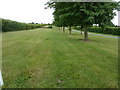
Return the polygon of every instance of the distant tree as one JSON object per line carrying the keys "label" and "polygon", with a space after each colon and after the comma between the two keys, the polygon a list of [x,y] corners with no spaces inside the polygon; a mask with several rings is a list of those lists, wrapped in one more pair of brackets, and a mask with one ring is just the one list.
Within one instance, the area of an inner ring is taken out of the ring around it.
{"label": "distant tree", "polygon": [[31,24],[35,24],[33,21]]}

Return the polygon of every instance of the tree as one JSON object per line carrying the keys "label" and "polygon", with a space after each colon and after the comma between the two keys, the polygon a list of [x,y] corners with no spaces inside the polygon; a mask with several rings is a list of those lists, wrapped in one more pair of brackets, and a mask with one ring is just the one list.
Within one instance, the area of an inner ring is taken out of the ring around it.
{"label": "tree", "polygon": [[48,7],[53,8],[55,9],[54,16],[55,21],[58,25],[63,26],[65,22],[65,24],[70,27],[69,28],[69,30],[71,35],[71,27],[75,25],[81,25],[81,27],[84,32],[84,39],[85,41],[88,40],[88,28],[94,24],[98,24],[102,27],[106,25],[114,18],[115,14],[114,12],[113,14],[113,10],[117,8],[118,4],[119,3],[113,2],[53,2],[52,0],[46,4],[48,4]]}
{"label": "tree", "polygon": [[83,2],[79,3],[75,3],[75,6],[77,10],[78,8],[79,12],[76,12],[76,16],[78,17],[80,16],[81,27],[83,27],[84,33],[84,40],[88,40],[88,33],[87,29],[94,24],[98,24],[102,26],[104,26],[108,24],[113,19],[115,15],[115,13],[113,13],[113,10],[116,9],[117,5],[117,3],[115,2],[106,2],[108,3],[104,2]]}

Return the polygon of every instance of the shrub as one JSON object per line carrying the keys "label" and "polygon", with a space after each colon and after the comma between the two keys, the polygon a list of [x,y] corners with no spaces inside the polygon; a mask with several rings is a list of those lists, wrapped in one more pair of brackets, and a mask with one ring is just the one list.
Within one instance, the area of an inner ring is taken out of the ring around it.
{"label": "shrub", "polygon": [[106,27],[102,29],[103,28],[97,27],[92,27],[87,30],[90,32],[102,33],[106,34],[119,35],[120,37],[120,27]]}
{"label": "shrub", "polygon": [[27,24],[28,23],[22,23],[10,20],[2,19],[1,18],[2,22],[2,32],[15,31],[23,30],[27,30],[31,29],[40,28],[40,27],[46,25],[44,24],[40,24],[36,23],[35,25],[35,23],[31,23]]}
{"label": "shrub", "polygon": [[50,24],[48,28],[52,28],[52,24],[51,26]]}
{"label": "shrub", "polygon": [[82,28],[79,26],[73,26],[73,29],[80,30]]}

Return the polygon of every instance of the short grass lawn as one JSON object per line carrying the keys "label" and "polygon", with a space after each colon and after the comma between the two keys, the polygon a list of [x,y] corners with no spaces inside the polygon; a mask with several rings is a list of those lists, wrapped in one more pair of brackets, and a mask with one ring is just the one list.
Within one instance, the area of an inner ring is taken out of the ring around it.
{"label": "short grass lawn", "polygon": [[52,29],[46,29],[40,28],[42,29],[29,30],[23,31],[11,32],[3,33],[3,62],[2,60],[3,65],[2,70],[4,82],[4,84],[3,88],[116,88],[118,87],[117,83],[118,83],[118,50],[118,39],[114,38],[106,37],[102,36],[90,35],[89,36],[90,41],[86,42],[79,40],[83,38],[83,37],[84,36],[77,32],[72,32],[72,35],[69,35],[69,32],[64,33],[56,28]]}

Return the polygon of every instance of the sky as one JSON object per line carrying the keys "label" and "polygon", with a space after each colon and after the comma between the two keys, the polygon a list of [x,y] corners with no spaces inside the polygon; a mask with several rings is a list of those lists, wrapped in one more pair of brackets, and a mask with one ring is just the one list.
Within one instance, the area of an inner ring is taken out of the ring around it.
{"label": "sky", "polygon": [[53,19],[53,14],[52,16],[53,10],[54,9],[43,9],[47,6],[43,4],[45,4],[48,1],[50,0],[0,0],[0,18],[8,19],[17,21],[22,22],[31,23],[29,22],[44,23],[52,23]]}
{"label": "sky", "polygon": [[[55,11],[52,9],[43,9],[47,6],[43,5],[50,0],[0,0],[0,18],[8,19],[20,22],[31,23],[31,22],[40,23],[52,23],[53,19],[54,19],[52,13]],[[115,25],[118,25],[118,13],[119,12],[115,11],[117,15],[117,17],[116,15],[112,21]],[[118,1],[120,0],[116,0],[114,1]]]}

